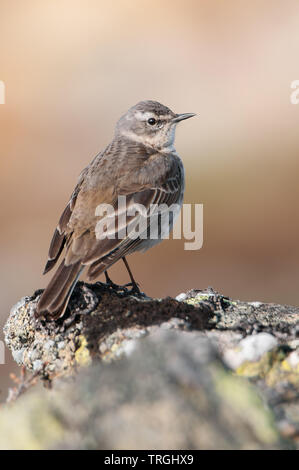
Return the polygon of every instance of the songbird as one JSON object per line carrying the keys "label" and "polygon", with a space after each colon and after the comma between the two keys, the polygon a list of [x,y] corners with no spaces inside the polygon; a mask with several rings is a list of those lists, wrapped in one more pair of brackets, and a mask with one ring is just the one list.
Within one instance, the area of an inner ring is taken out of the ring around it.
{"label": "songbird", "polygon": [[[162,241],[170,232],[183,202],[184,188],[184,166],[174,147],[175,130],[178,123],[195,115],[194,113],[176,114],[167,107],[155,101],[141,101],[130,109],[119,120],[116,125],[114,138],[104,151],[98,154],[81,173],[77,184],[55,230],[50,246],[44,274],[51,270],[64,250],[63,258],[53,277],[39,299],[36,310],[36,317],[42,316],[48,319],[57,319],[64,314],[73,290],[82,272],[86,268],[89,282],[95,281],[101,273],[106,273],[106,279],[110,281],[107,270],[121,258],[127,267],[133,289],[138,292],[138,286],[133,277],[125,257],[136,251],[144,251]],[[99,216],[99,206],[108,204],[115,208],[116,230],[127,229],[125,237],[103,238],[98,236],[97,229],[99,220],[111,228],[111,218],[106,214]],[[152,238],[144,235],[149,233],[154,223],[151,216],[151,208],[162,204],[168,209],[174,204],[178,209],[163,223],[163,218],[159,220],[159,236]],[[141,203],[146,212],[142,217],[139,213],[126,217],[125,226],[121,227],[121,212],[117,205],[120,196],[125,196],[126,211]],[[141,216],[145,222],[144,232],[136,238],[131,234],[140,224]]]}

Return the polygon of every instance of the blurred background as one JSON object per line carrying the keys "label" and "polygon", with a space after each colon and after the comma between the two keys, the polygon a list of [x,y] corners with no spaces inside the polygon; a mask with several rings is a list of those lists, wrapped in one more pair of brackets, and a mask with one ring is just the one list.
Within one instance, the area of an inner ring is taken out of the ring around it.
{"label": "blurred background", "polygon": [[[213,287],[226,295],[239,299],[298,304],[299,238],[298,199],[299,107],[290,103],[291,82],[299,78],[299,1],[191,0],[116,0],[109,2],[93,0],[0,0],[0,79],[6,84],[6,105],[0,105],[1,207],[0,340],[3,340],[2,328],[11,306],[23,296],[45,286],[51,275],[41,276],[53,230],[83,168],[111,140],[116,120],[131,106],[143,99],[158,100],[177,112],[196,112],[199,116],[181,124],[177,131],[176,147],[184,162],[186,173],[186,202],[204,204],[204,245],[200,251],[184,251],[183,241],[169,240],[144,255],[136,254],[129,259],[132,270],[142,289],[150,296],[174,296],[191,288]],[[0,367],[0,400],[4,398],[8,372],[14,367],[7,351],[6,365]],[[123,264],[119,263],[111,271],[112,279],[120,283],[129,282]]]}

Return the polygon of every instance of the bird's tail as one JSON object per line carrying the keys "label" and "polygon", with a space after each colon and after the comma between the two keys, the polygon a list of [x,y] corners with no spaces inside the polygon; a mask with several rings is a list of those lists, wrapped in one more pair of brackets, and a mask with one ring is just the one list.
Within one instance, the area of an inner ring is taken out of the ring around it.
{"label": "bird's tail", "polygon": [[80,262],[67,266],[63,260],[53,277],[41,296],[37,305],[36,312],[36,317],[43,316],[49,319],[57,319],[63,315],[67,307],[69,299],[81,273],[84,268]]}

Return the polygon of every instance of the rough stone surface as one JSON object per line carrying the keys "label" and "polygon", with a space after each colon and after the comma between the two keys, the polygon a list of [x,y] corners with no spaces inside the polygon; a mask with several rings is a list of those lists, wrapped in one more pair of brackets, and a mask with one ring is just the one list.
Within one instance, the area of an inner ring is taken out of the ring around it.
{"label": "rough stone surface", "polygon": [[[144,341],[139,342],[133,353],[109,364],[101,363],[84,370],[72,379],[57,382],[53,390],[36,390],[22,397],[9,409],[3,410],[0,420],[0,448],[12,447],[74,449],[148,449],[217,449],[249,448],[253,449],[276,448],[286,446],[275,427],[273,414],[263,404],[255,389],[243,380],[228,373],[208,339],[191,332],[173,332],[166,329],[151,333]],[[12,411],[17,417],[17,432],[12,428]]]}
{"label": "rough stone surface", "polygon": [[268,333],[257,333],[257,334],[248,336],[240,341],[232,348],[227,348],[224,355],[224,359],[228,366],[232,368],[232,369],[236,369],[246,362],[257,362],[265,353],[274,349],[279,345],[278,340],[273,336]]}
{"label": "rough stone surface", "polygon": [[[32,372],[33,379],[23,383],[11,391],[10,404],[0,410],[0,442],[3,448],[197,448],[207,449],[226,448],[297,448],[299,439],[299,308],[254,302],[249,303],[231,300],[210,289],[189,291],[175,298],[155,299],[133,296],[126,290],[116,291],[100,283],[93,285],[79,283],[73,295],[69,310],[64,319],[55,322],[35,321],[34,312],[40,291],[31,297],[24,298],[12,310],[4,329],[6,344],[11,350],[16,361]],[[21,397],[38,376],[53,390],[41,389],[36,385]],[[9,429],[16,419],[21,425]]]}

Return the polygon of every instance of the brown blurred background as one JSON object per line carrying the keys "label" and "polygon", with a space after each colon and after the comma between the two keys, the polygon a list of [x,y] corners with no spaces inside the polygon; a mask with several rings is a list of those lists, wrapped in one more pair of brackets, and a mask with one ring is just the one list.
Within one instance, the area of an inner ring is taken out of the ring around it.
{"label": "brown blurred background", "polygon": [[[98,0],[0,0],[0,79],[6,83],[6,105],[0,105],[1,205],[1,290],[0,333],[11,306],[22,297],[45,285],[50,280],[41,276],[53,230],[81,171],[111,139],[115,122],[129,107],[142,99],[157,99],[177,112],[197,112],[199,116],[179,126],[175,145],[185,164],[187,185],[185,202],[204,203],[204,247],[199,251],[183,251],[183,241],[168,241],[144,255],[136,254],[129,259],[132,269],[143,290],[150,296],[176,295],[193,287],[203,288],[209,285],[233,298],[299,304],[298,200],[299,106],[290,104],[291,82],[299,77],[299,1],[191,0],[116,0],[109,2]],[[111,277],[120,284],[129,279],[121,263],[111,270]],[[7,366],[0,366],[0,388],[4,389],[12,364],[7,353]]]}

